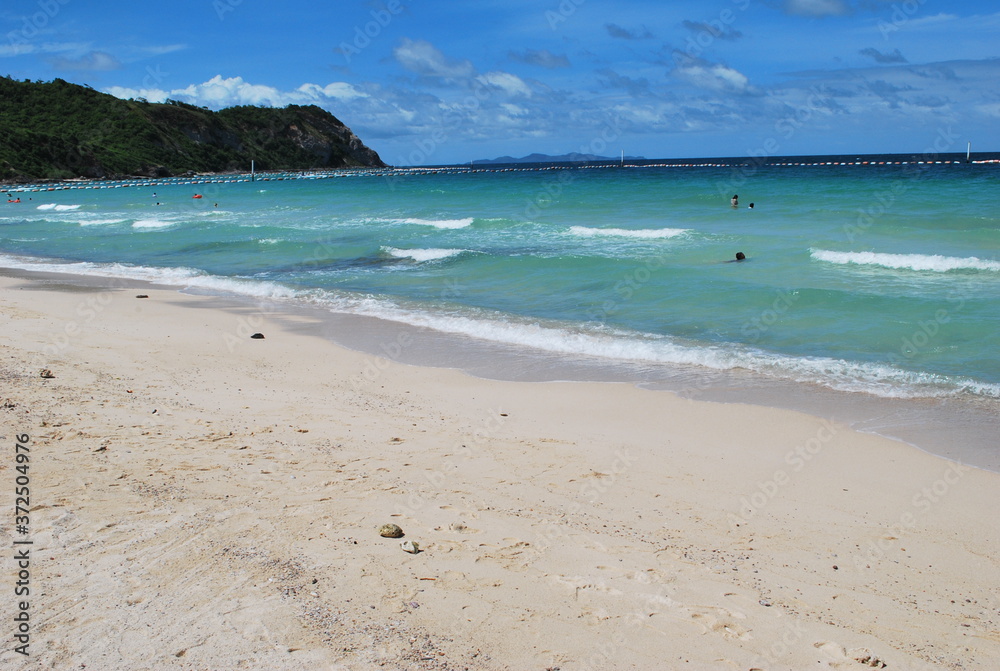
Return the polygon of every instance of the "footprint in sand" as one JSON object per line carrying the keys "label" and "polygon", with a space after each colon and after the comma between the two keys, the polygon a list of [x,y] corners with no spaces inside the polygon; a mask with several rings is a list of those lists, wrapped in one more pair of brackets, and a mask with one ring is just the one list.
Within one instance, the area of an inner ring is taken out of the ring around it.
{"label": "footprint in sand", "polygon": [[462,542],[446,540],[437,540],[427,545],[427,549],[434,552],[436,554],[444,554],[463,550],[463,546]]}
{"label": "footprint in sand", "polygon": [[555,582],[567,588],[579,598],[581,591],[587,591],[600,592],[616,596],[622,595],[621,590],[607,586],[603,581],[595,580],[582,576],[573,576],[553,575],[552,578]]}
{"label": "footprint in sand", "polygon": [[470,592],[498,586],[498,581],[494,579],[484,579],[478,580],[471,578],[464,572],[449,570],[439,575],[434,583],[435,587],[450,590],[465,592]]}
{"label": "footprint in sand", "polygon": [[497,561],[502,567],[513,569],[524,568],[534,560],[535,556],[530,543],[513,538],[505,538],[506,546],[498,546],[491,544],[479,544],[482,554],[475,559],[477,563],[484,560]]}
{"label": "footprint in sand", "polygon": [[843,646],[831,641],[818,641],[813,643],[813,647],[822,652],[827,658],[831,660],[830,665],[834,668],[844,668],[857,669],[859,664],[871,668],[885,668],[888,664],[866,648],[855,648],[848,650]]}
{"label": "footprint in sand", "polygon": [[712,632],[721,635],[725,638],[732,638],[744,641],[753,639],[748,630],[735,622],[736,619],[745,619],[745,615],[721,608],[696,606],[691,608],[692,612],[690,616],[691,620],[695,622],[704,628],[704,633]]}

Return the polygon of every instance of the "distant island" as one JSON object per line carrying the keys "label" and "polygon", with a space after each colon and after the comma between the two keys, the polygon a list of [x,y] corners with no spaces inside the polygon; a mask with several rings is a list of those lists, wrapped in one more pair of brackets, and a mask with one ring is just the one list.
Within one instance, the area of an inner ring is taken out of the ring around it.
{"label": "distant island", "polygon": [[[530,163],[574,163],[619,161],[622,157],[608,157],[589,154],[574,153],[559,155],[549,155],[538,153],[534,153],[520,158],[505,156],[493,159],[482,159],[473,161],[473,165],[482,164],[507,164]],[[624,156],[625,160],[644,160],[644,157],[634,156]]]}
{"label": "distant island", "polygon": [[258,170],[297,170],[351,167],[386,167],[378,155],[332,114],[316,106],[290,105],[284,108],[241,106],[214,111],[173,100],[162,103],[122,99],[58,79],[51,82],[17,81],[9,77],[0,77],[0,179],[9,182],[79,178],[164,177],[199,172],[248,171],[252,159]]}

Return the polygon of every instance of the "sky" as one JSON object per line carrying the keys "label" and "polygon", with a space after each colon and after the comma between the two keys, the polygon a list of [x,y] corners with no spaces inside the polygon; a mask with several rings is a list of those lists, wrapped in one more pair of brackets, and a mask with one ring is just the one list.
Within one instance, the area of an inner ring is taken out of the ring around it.
{"label": "sky", "polygon": [[974,151],[1000,151],[1000,5],[994,0],[641,0],[367,0],[320,3],[297,0],[174,0],[162,3],[68,0],[5,0],[0,7],[0,74],[23,80],[64,79],[124,98],[174,99],[214,109],[237,105],[317,105],[338,117],[390,165],[456,164],[508,155],[586,153],[661,158],[882,153],[964,152],[970,140]]}

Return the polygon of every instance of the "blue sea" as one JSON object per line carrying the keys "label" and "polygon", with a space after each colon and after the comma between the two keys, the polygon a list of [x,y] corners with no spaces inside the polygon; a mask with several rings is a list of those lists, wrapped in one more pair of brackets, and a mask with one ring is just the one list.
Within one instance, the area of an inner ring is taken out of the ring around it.
{"label": "blue sea", "polygon": [[[709,399],[801,407],[906,439],[929,450],[998,468],[1000,383],[1000,213],[994,198],[1000,185],[1000,165],[978,156],[969,164],[962,155],[929,159],[909,156],[801,157],[754,162],[747,159],[437,168],[186,179],[9,187],[0,205],[0,266],[20,269],[141,279],[188,289],[304,308],[337,317],[375,318],[392,330],[408,324],[448,345],[416,347],[408,358],[499,377],[621,380]],[[345,334],[343,342],[378,354],[377,337],[366,344]]]}

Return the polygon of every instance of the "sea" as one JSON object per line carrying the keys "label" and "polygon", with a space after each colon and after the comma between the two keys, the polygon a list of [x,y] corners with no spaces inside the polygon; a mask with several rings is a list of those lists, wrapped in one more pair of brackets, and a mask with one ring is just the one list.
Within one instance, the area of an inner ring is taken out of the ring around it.
{"label": "sea", "polygon": [[306,310],[325,324],[323,335],[350,347],[410,363],[459,368],[484,377],[536,381],[562,380],[624,382],[714,402],[749,403],[802,410],[905,441],[942,456],[1000,472],[1000,207],[1000,154],[928,154],[650,160],[327,171],[0,186],[0,266],[10,269],[148,281],[185,291],[226,297],[268,310]]}

